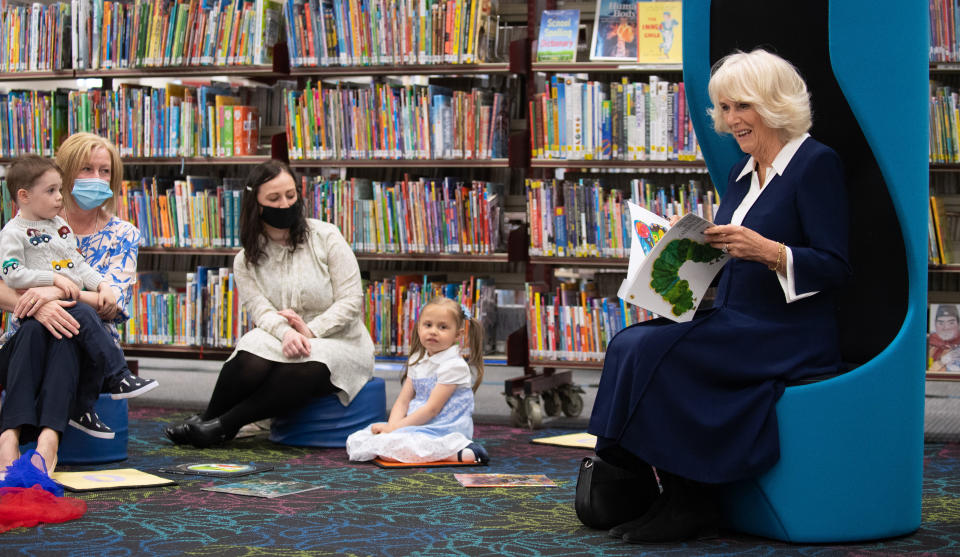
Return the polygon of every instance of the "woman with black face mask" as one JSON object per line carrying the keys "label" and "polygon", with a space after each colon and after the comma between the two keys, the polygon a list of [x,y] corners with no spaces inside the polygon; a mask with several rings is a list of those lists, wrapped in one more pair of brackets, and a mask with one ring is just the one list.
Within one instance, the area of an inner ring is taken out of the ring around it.
{"label": "woman with black face mask", "polygon": [[352,250],[334,225],[305,217],[296,182],[288,166],[278,161],[269,161],[254,168],[246,184],[240,216],[240,237],[243,248],[234,260],[234,272],[240,299],[257,328],[243,335],[221,372],[206,411],[163,430],[173,443],[205,447],[232,439],[244,424],[288,413],[317,396],[335,394],[346,406],[371,377],[374,364],[374,345],[362,321],[362,289],[359,267]]}

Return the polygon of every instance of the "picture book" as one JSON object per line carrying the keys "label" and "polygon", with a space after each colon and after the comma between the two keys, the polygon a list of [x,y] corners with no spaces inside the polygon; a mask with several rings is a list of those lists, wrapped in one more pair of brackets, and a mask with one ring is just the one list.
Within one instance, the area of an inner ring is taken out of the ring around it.
{"label": "picture book", "polygon": [[497,487],[557,487],[557,484],[544,475],[510,474],[495,474],[454,474],[456,480],[464,487],[470,488]]}
{"label": "picture book", "polygon": [[651,1],[636,3],[638,36],[637,49],[637,63],[658,64],[662,63],[677,64],[682,64],[682,1]]}
{"label": "picture book", "polygon": [[594,449],[596,444],[596,436],[588,433],[582,432],[555,436],[536,438],[532,439],[531,442],[537,444],[574,448]]}
{"label": "picture book", "polygon": [[207,491],[266,498],[275,498],[293,494],[300,493],[327,487],[298,481],[287,481],[260,479],[251,479],[238,482],[202,488],[202,490]]}
{"label": "picture book", "polygon": [[599,61],[616,61],[635,62],[637,58],[637,0],[597,0],[590,53],[590,60]]}
{"label": "picture book", "polygon": [[579,26],[579,10],[575,9],[565,10],[544,10],[541,15],[540,27],[537,51],[537,62],[574,62],[576,58]]}
{"label": "picture book", "polygon": [[960,304],[930,304],[929,311],[929,326],[927,340],[928,347],[927,358],[927,370],[935,372],[960,372]]}
{"label": "picture book", "polygon": [[192,475],[220,477],[232,477],[243,476],[273,470],[273,466],[264,465],[229,463],[204,462],[200,463],[186,463],[168,467],[159,468],[158,472],[171,474]]}
{"label": "picture book", "polygon": [[[662,232],[658,229],[652,229],[645,216],[631,205],[631,251],[627,277],[620,286],[618,296],[626,302],[678,322],[690,321],[702,300],[703,294],[730,256],[709,245],[704,239],[703,230],[712,226],[712,223],[692,213],[685,214],[673,227]],[[654,241],[653,249],[645,249]],[[640,262],[633,262],[634,258],[640,258]]]}
{"label": "picture book", "polygon": [[54,472],[50,477],[68,491],[79,492],[116,489],[177,485],[174,481],[134,469],[133,468],[122,469],[69,472]]}

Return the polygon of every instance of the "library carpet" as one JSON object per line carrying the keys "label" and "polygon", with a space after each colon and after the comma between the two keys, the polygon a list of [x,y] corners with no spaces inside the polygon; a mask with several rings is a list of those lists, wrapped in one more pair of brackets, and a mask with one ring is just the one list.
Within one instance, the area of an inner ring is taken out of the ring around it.
{"label": "library carpet", "polygon": [[[477,555],[571,556],[592,555],[947,555],[960,551],[960,444],[932,443],[926,444],[922,527],[914,535],[864,544],[794,545],[724,531],[718,539],[673,544],[632,546],[580,525],[572,506],[578,465],[586,450],[531,444],[530,438],[566,432],[555,428],[535,432],[498,425],[477,425],[476,436],[492,455],[490,467],[386,470],[369,463],[349,463],[343,449],[307,449],[275,445],[262,436],[237,440],[228,447],[204,450],[176,447],[163,438],[160,427],[186,414],[176,410],[142,407],[131,409],[129,459],[125,462],[95,466],[61,467],[65,470],[132,468],[152,472],[161,467],[190,462],[250,462],[272,465],[274,470],[243,478],[288,479],[326,486],[313,491],[267,499],[204,491],[200,488],[239,480],[191,476],[169,476],[179,482],[177,486],[71,494],[88,502],[87,515],[72,522],[12,530],[0,536],[0,555],[171,555],[414,555],[418,556]],[[465,489],[452,476],[462,472],[545,474],[559,485],[554,488]]]}

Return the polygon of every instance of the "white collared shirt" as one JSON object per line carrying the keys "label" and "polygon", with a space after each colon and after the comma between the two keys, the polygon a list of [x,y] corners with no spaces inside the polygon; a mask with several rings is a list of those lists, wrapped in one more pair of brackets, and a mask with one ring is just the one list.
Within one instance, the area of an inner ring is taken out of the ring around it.
{"label": "white collared shirt", "polygon": [[461,355],[459,344],[454,344],[449,348],[422,359],[417,364],[408,366],[408,377],[418,379],[436,376],[438,384],[453,384],[469,388],[472,384],[470,368]]}
{"label": "white collared shirt", "polygon": [[[731,217],[731,225],[741,225],[746,215],[756,201],[772,180],[775,174],[781,176],[805,139],[810,135],[806,133],[789,141],[783,146],[771,164],[766,170],[763,188],[759,183],[759,176],[756,170],[756,161],[751,155],[737,177],[737,182],[749,172],[752,176],[749,190]],[[786,255],[787,259],[785,276],[777,273],[777,277],[784,292],[786,301],[788,303],[814,295],[818,291],[796,294],[792,252],[790,248],[786,247]]]}

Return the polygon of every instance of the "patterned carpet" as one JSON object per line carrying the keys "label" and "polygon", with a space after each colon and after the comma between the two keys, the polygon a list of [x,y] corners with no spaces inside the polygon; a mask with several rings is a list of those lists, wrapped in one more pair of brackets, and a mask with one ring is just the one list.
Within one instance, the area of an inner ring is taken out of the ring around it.
{"label": "patterned carpet", "polygon": [[[136,408],[131,410],[129,458],[126,462],[90,467],[61,467],[66,470],[131,467],[151,472],[162,466],[198,461],[251,462],[273,465],[276,469],[251,478],[295,479],[329,487],[273,500],[202,491],[202,487],[234,481],[193,476],[178,476],[179,486],[73,494],[88,501],[88,512],[82,519],[68,523],[13,530],[0,535],[0,555],[120,556],[129,555],[171,556],[176,555],[279,556],[366,555],[405,556],[490,555],[557,556],[608,555],[839,555],[862,556],[897,555],[955,555],[960,553],[960,444],[927,444],[922,528],[911,536],[869,544],[797,546],[725,532],[719,539],[682,544],[631,546],[579,524],[572,507],[577,466],[586,451],[534,445],[528,439],[565,431],[546,429],[535,432],[501,426],[479,425],[476,436],[488,449],[493,460],[488,468],[383,470],[371,464],[350,464],[343,449],[301,449],[274,445],[263,437],[238,440],[226,448],[203,451],[172,446],[159,432],[162,425],[185,415],[164,409]],[[559,488],[462,489],[453,477],[454,472],[544,473],[559,484]]]}

